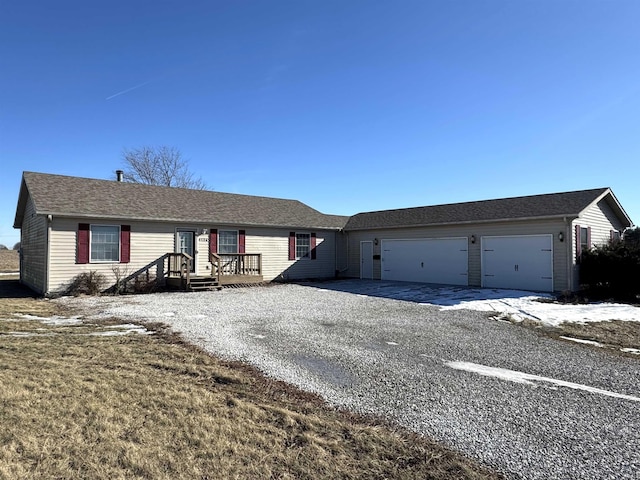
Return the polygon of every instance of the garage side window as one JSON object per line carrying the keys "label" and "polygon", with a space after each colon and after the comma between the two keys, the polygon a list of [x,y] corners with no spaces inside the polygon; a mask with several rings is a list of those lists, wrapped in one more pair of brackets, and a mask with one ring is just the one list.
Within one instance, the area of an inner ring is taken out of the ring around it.
{"label": "garage side window", "polygon": [[585,252],[585,251],[589,250],[590,247],[588,237],[588,228],[586,227],[581,227],[580,238],[580,246],[581,252]]}
{"label": "garage side window", "polygon": [[91,225],[91,232],[90,255],[91,262],[120,262],[120,226],[101,226]]}
{"label": "garage side window", "polygon": [[591,248],[591,227],[586,227],[579,225],[575,225],[576,249],[576,261],[580,262],[583,253],[587,251]]}

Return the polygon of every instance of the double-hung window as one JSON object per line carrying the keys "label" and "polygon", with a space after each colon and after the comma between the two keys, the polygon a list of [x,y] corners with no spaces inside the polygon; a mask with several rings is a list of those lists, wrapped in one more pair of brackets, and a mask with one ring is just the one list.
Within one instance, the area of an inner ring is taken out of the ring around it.
{"label": "double-hung window", "polygon": [[238,231],[232,230],[220,230],[218,233],[218,238],[217,253],[224,254],[233,254],[238,253]]}
{"label": "double-hung window", "polygon": [[120,226],[109,226],[91,225],[90,257],[91,262],[120,262]]}
{"label": "double-hung window", "polygon": [[306,233],[296,233],[296,243],[295,247],[296,251],[296,259],[310,258],[311,245],[310,238],[310,234]]}
{"label": "double-hung window", "polygon": [[290,232],[288,240],[288,260],[293,261],[303,259],[308,259],[315,260],[317,257],[316,245],[317,247],[317,236],[315,232],[307,233],[302,233]]}

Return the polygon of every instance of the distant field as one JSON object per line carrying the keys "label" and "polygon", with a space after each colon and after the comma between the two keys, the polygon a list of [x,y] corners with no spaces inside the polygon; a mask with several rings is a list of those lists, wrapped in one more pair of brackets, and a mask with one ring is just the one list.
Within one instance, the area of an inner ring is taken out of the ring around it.
{"label": "distant field", "polygon": [[11,272],[19,272],[19,256],[18,251],[14,250],[0,250],[0,273]]}

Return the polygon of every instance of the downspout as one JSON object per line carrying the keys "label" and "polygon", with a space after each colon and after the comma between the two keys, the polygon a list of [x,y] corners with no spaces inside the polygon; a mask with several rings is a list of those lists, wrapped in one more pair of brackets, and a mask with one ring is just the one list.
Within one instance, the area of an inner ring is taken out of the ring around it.
{"label": "downspout", "polygon": [[567,259],[566,263],[567,273],[567,282],[568,290],[572,292],[574,291],[574,287],[573,268],[573,257],[572,253],[573,239],[572,234],[571,221],[564,217],[563,220],[566,226],[565,237]]}
{"label": "downspout", "polygon": [[51,235],[51,231],[52,215],[46,215],[46,221],[47,225],[45,243],[46,241],[45,258],[45,265],[44,284],[43,295],[48,297],[49,293],[50,259],[51,241],[50,243]]}

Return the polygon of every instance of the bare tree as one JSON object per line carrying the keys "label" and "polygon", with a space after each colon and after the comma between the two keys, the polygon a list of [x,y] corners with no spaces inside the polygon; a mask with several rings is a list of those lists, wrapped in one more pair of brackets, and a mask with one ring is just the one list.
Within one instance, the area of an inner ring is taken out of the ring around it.
{"label": "bare tree", "polygon": [[188,161],[182,157],[181,152],[174,147],[165,146],[157,147],[143,147],[123,150],[124,174],[124,180],[129,182],[136,183],[203,190],[208,189],[201,177],[196,177],[189,169]]}

